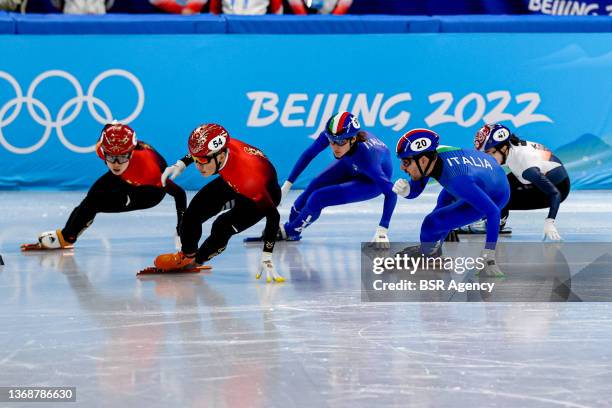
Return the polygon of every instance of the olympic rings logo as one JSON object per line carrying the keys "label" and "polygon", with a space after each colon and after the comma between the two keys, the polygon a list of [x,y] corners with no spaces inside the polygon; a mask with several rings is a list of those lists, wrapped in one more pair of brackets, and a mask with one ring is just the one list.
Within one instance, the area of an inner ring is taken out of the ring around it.
{"label": "olympic rings logo", "polygon": [[[131,114],[124,118],[116,120],[126,124],[132,122],[142,111],[144,104],[144,90],[142,84],[134,74],[122,69],[111,69],[102,72],[91,82],[85,95],[79,81],[71,74],[62,70],[51,70],[43,72],[33,80],[24,96],[21,87],[14,77],[4,71],[0,71],[0,79],[6,80],[12,87],[15,93],[15,97],[6,102],[0,109],[0,142],[7,150],[16,154],[28,154],[36,151],[42,147],[50,137],[53,129],[64,146],[70,150],[79,153],[87,153],[95,150],[95,144],[83,147],[71,143],[65,136],[63,127],[74,121],[81,111],[85,102],[90,114],[98,123],[103,124],[110,123],[114,118],[112,111],[107,104],[94,95],[97,88],[101,82],[110,77],[117,76],[128,79],[137,91],[138,99],[135,107]],[[17,147],[10,144],[6,139],[3,133],[3,129],[14,121],[22,110],[24,102],[29,114],[35,122],[44,127],[44,132],[40,140],[30,147]],[[54,119],[46,105],[34,96],[37,87],[45,80],[54,77],[63,78],[71,84],[75,91],[76,95],[64,103]],[[14,107],[13,111],[9,116],[5,117],[8,111]],[[100,108],[104,116],[99,115],[96,107]],[[42,118],[34,108],[38,108],[42,114]],[[73,111],[67,116],[67,112],[74,106]]]}

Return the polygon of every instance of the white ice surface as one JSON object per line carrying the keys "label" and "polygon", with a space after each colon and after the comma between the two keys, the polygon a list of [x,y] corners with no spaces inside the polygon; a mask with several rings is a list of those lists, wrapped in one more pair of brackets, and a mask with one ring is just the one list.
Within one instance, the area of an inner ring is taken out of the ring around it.
{"label": "white ice surface", "polygon": [[[154,209],[126,214],[99,215],[77,244],[73,253],[19,253],[18,244],[33,240],[40,231],[61,227],[84,193],[0,192],[0,251],[6,264],[0,271],[0,386],[18,385],[77,386],[78,401],[64,406],[103,407],[370,407],[374,406],[423,407],[608,407],[612,398],[612,310],[608,303],[564,304],[540,303],[362,303],[360,299],[359,242],[371,239],[379,218],[383,200],[327,209],[298,244],[278,244],[275,253],[276,266],[289,280],[281,285],[267,285],[254,279],[260,246],[244,246],[241,238],[259,234],[261,224],[233,239],[225,252],[213,260],[213,273],[136,279],[136,271],[150,264],[157,254],[174,250],[174,209],[170,197]],[[573,192],[561,208],[557,223],[560,232],[567,241],[612,241],[612,192]],[[434,206],[435,193],[429,193],[415,201],[400,200],[389,231],[394,241],[416,241],[421,218]],[[516,241],[539,241],[546,211],[511,213],[512,239]],[[280,213],[286,218],[289,206],[285,205]]]}

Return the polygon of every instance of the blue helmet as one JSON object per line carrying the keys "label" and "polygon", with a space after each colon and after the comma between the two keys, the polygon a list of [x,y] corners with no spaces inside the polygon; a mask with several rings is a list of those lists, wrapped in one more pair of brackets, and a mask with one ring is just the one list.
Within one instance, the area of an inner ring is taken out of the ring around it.
{"label": "blue helmet", "polygon": [[474,146],[476,150],[483,151],[496,147],[501,144],[506,142],[510,139],[511,133],[509,129],[505,126],[500,124],[487,124],[477,131],[474,140]]}
{"label": "blue helmet", "polygon": [[397,157],[401,159],[417,156],[427,152],[431,152],[435,151],[439,145],[439,138],[438,134],[428,129],[418,128],[417,129],[413,129],[404,134],[397,142],[396,151]]}
{"label": "blue helmet", "polygon": [[332,116],[328,121],[324,131],[325,135],[330,142],[339,142],[356,136],[360,129],[360,124],[355,115],[345,111],[341,111]]}

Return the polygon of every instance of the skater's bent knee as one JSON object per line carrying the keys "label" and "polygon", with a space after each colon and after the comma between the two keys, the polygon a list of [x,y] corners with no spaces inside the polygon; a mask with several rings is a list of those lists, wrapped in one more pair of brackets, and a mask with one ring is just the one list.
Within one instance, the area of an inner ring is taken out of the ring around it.
{"label": "skater's bent knee", "polygon": [[324,193],[325,192],[315,191],[309,198],[306,203],[306,207],[312,211],[319,211],[328,206],[332,205],[329,195]]}
{"label": "skater's bent knee", "polygon": [[441,224],[437,218],[431,214],[428,214],[424,219],[422,223],[422,228],[425,229],[431,230],[432,229],[437,229]]}

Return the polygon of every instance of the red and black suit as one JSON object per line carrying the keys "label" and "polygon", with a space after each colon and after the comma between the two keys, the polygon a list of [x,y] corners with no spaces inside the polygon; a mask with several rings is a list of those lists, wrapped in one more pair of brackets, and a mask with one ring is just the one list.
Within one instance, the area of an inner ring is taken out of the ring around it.
{"label": "red and black suit", "polygon": [[[218,172],[219,176],[206,185],[194,196],[185,213],[181,230],[182,251],[186,254],[196,253],[196,263],[203,263],[224,250],[231,236],[245,230],[266,217],[264,233],[264,251],[269,252],[273,250],[280,219],[277,207],[280,203],[281,193],[275,168],[259,149],[232,138],[228,143],[226,160]],[[228,202],[233,202],[232,208],[218,217],[213,223],[210,235],[198,249],[199,240],[202,234],[202,223],[221,212]],[[181,159],[188,165],[194,161],[189,155]]]}
{"label": "red and black suit", "polygon": [[[167,164],[163,157],[149,145],[139,140],[132,153],[128,167],[121,175],[116,175],[109,171],[99,178],[92,186],[83,200],[72,212],[62,232],[64,239],[70,243],[75,242],[79,234],[92,223],[97,213],[118,213],[150,208],[159,204],[167,193],[174,197],[177,214],[177,233],[180,226],[181,220],[186,207],[186,192],[169,179],[165,188],[161,184],[161,175]],[[105,159],[99,142],[95,153],[104,161]]]}

